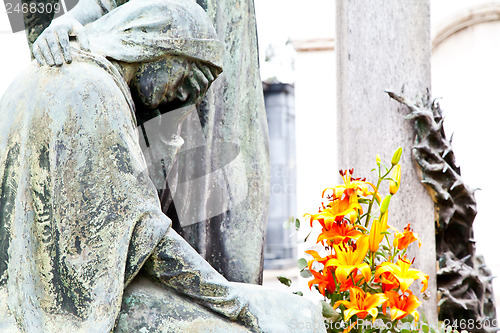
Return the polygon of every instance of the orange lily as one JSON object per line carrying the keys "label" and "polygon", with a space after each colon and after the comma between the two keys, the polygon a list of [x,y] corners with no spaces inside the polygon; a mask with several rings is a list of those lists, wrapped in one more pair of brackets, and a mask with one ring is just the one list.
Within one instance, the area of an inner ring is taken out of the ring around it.
{"label": "orange lily", "polygon": [[357,202],[357,195],[364,196],[368,196],[374,194],[380,199],[378,192],[373,184],[364,180],[366,179],[354,178],[352,177],[353,169],[348,170],[339,170],[345,185],[339,185],[332,188],[328,188],[323,191],[323,197],[327,190],[333,190],[332,201],[343,196],[348,197],[356,197]]}
{"label": "orange lily", "polygon": [[304,217],[309,217],[311,226],[312,228],[312,222],[316,220],[327,230],[330,230],[337,221],[342,220],[344,216],[348,216],[350,220],[354,222],[357,218],[358,212],[363,212],[360,204],[356,202],[353,203],[349,202],[349,198],[345,198],[341,200],[340,199],[329,203],[327,207],[323,210],[316,214],[305,214]]}
{"label": "orange lily", "polygon": [[380,242],[381,242],[384,237],[383,231],[384,232],[386,231],[388,227],[387,222],[388,217],[388,213],[387,211],[381,216],[380,220],[373,220],[371,228],[369,238],[369,248],[371,252],[375,252],[378,250]]}
{"label": "orange lily", "polygon": [[407,227],[405,227],[403,232],[395,232],[394,237],[393,245],[399,249],[400,250],[406,249],[411,243],[418,240],[419,246],[420,247],[421,246],[421,242],[416,233],[413,233],[411,226],[408,223]]}
{"label": "orange lily", "polygon": [[354,275],[353,273],[353,275],[352,279],[348,277],[346,280],[336,280],[337,284],[340,284],[339,290],[342,292],[349,290],[351,287],[355,287],[356,286],[361,284],[359,283],[364,283],[364,276],[361,274],[357,274],[357,269]]}
{"label": "orange lily", "polygon": [[375,278],[377,278],[384,273],[389,272],[399,283],[401,292],[405,292],[413,282],[418,279],[422,280],[423,287],[421,291],[422,292],[426,290],[428,283],[429,276],[418,270],[411,268],[410,267],[412,263],[406,257],[398,259],[396,264],[388,262],[384,262],[377,267],[375,275]]}
{"label": "orange lily", "polygon": [[314,277],[314,279],[308,281],[308,286],[311,290],[313,285],[317,284],[319,292],[324,296],[326,296],[326,290],[331,294],[335,293],[336,285],[335,281],[333,277],[333,273],[331,268],[325,268],[320,272],[319,272],[311,268],[311,262],[307,265],[309,266],[309,270]]}
{"label": "orange lily", "polygon": [[385,272],[375,277],[374,280],[375,283],[381,283],[382,285],[382,291],[385,292],[394,289],[399,288],[399,282],[392,274],[388,272]]}
{"label": "orange lily", "polygon": [[371,270],[368,264],[363,262],[364,259],[368,250],[368,236],[362,235],[357,240],[356,244],[347,245],[346,243],[342,243],[339,245],[334,245],[336,256],[336,258],[330,259],[325,265],[325,267],[335,266],[335,276],[338,281],[346,281],[351,272],[357,269],[359,269],[366,281],[370,281],[371,274]]}
{"label": "orange lily", "polygon": [[304,252],[314,257],[312,258],[314,259],[310,261],[307,263],[311,263],[315,261],[320,263],[324,265],[327,261],[331,259],[337,257],[334,255],[328,255],[325,257],[321,257],[316,250],[308,250]]}
{"label": "orange lily", "polygon": [[[388,291],[384,294],[388,297],[388,301],[386,303],[390,308],[391,317],[391,321],[401,319],[407,316],[408,314],[413,316],[415,318],[415,322],[419,320],[419,314],[416,310],[422,303],[418,299],[409,289],[408,291],[408,295],[402,294],[401,296],[398,292],[392,291]],[[384,305],[384,315],[387,308]]]}
{"label": "orange lily", "polygon": [[388,300],[387,296],[383,294],[379,293],[373,295],[367,292],[366,293],[361,289],[357,287],[349,288],[350,294],[350,301],[345,300],[341,300],[336,302],[333,307],[335,310],[339,305],[343,305],[347,308],[344,312],[344,321],[348,321],[353,315],[357,315],[357,317],[364,320],[369,313],[372,317],[374,323],[378,314],[378,309],[376,308]]}
{"label": "orange lily", "polygon": [[330,226],[332,227],[328,230],[324,228],[318,237],[317,242],[326,240],[328,245],[338,244],[342,242],[346,241],[346,239],[358,239],[363,233],[355,228],[364,229],[359,225],[353,225],[349,223],[344,220],[341,221],[337,221]]}

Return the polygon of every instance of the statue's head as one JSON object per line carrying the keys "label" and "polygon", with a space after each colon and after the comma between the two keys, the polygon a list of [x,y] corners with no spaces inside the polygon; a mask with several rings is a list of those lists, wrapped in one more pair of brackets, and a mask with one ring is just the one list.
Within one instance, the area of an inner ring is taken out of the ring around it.
{"label": "statue's head", "polygon": [[148,108],[156,108],[159,104],[170,103],[181,105],[187,103],[196,103],[212,82],[222,70],[220,62],[223,48],[205,11],[192,0],[172,0],[168,2],[160,0],[133,0],[115,9],[96,21],[85,27],[91,51],[123,64],[133,65],[135,70],[129,84],[136,103]]}
{"label": "statue's head", "polygon": [[133,77],[130,82],[130,87],[135,103],[150,109],[156,108],[161,105],[169,104],[173,108],[189,104],[197,103],[203,96],[210,85],[220,73],[220,69],[210,64],[182,56],[169,56],[152,62],[140,63]]}

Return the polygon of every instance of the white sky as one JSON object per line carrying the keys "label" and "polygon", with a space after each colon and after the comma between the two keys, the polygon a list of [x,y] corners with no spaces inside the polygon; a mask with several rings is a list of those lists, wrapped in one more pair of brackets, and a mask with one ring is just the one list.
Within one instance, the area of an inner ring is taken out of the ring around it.
{"label": "white sky", "polygon": [[0,4],[0,43],[1,47],[0,56],[0,98],[8,86],[18,74],[28,65],[31,60],[26,36],[24,31],[13,34],[11,30],[7,15],[3,6]]}
{"label": "white sky", "polygon": [[[281,82],[288,83],[294,83],[293,66],[290,66],[290,58],[294,58],[292,46],[286,47],[287,41],[302,40],[306,40],[314,38],[322,39],[333,38],[335,33],[335,23],[334,19],[335,7],[335,1],[329,0],[309,0],[305,6],[303,0],[255,0],[255,8],[257,19],[257,25],[261,71],[263,81],[272,76],[278,77]],[[266,51],[271,43],[274,47],[276,54],[279,59],[268,64],[265,63]]]}

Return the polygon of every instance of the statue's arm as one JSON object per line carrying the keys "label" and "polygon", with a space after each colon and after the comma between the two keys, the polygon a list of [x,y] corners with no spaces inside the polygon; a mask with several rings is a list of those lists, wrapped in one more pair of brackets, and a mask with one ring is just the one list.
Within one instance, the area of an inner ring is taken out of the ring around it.
{"label": "statue's arm", "polygon": [[85,37],[82,33],[83,25],[87,24],[96,20],[117,6],[115,0],[79,0],[78,4],[72,9],[65,14],[53,20],[51,24],[42,32],[33,45],[33,55],[40,65],[59,66],[65,63],[71,63],[72,59],[70,49],[69,40],[69,36],[75,36],[81,44],[82,48],[86,49],[86,42]]}
{"label": "statue's arm", "polygon": [[116,2],[113,0],[79,0],[76,6],[65,14],[65,16],[68,16],[78,21],[80,24],[85,25],[96,20],[108,12],[116,7]]}

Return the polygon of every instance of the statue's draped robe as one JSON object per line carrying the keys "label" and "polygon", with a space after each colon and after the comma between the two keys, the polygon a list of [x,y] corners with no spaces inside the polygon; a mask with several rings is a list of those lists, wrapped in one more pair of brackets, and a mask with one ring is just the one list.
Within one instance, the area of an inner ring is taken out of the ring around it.
{"label": "statue's draped robe", "polygon": [[154,187],[145,171],[146,165],[138,143],[133,114],[133,104],[126,84],[107,60],[81,54],[72,65],[58,68],[39,67],[33,63],[15,81],[6,92],[0,104],[0,258],[0,316],[14,315],[25,330],[35,332],[54,332],[60,330],[71,332],[86,331],[105,332],[111,329],[121,305],[121,297],[124,289],[128,250],[132,242],[138,243],[128,260],[137,269],[168,230],[170,221],[162,214]]}
{"label": "statue's draped robe", "polygon": [[[39,67],[34,62],[11,84],[0,103],[0,332],[17,331],[16,327],[29,332],[85,331],[104,332],[111,330],[119,313],[124,289],[156,248],[149,267],[151,275],[169,286],[203,302],[213,303],[209,307],[234,319],[243,305],[229,292],[224,280],[207,264],[190,252],[181,239],[167,236],[171,221],[162,213],[156,189],[148,175],[146,162],[140,146],[135,122],[134,105],[127,85],[114,65],[97,54],[75,51],[73,64],[57,68]],[[213,38],[213,30],[203,10],[193,2],[141,0],[129,2],[113,11],[113,18],[106,16],[86,27],[92,51],[111,56],[116,60],[134,62],[151,61],[170,54],[201,60],[215,66],[217,43]],[[190,289],[182,274],[188,274],[199,282]],[[165,31],[160,31],[166,20],[176,24]]]}
{"label": "statue's draped robe", "polygon": [[[159,186],[163,209],[174,220],[174,226],[195,249],[230,281],[253,283],[262,283],[262,271],[264,236],[266,228],[269,196],[269,158],[267,124],[264,106],[263,92],[258,69],[257,34],[253,0],[196,0],[207,12],[217,30],[218,37],[225,45],[223,56],[224,71],[209,91],[197,114],[191,114],[183,126],[182,135],[186,143],[184,149],[195,148],[174,172],[182,172],[181,180],[197,178],[196,189],[186,184],[186,190],[178,194],[177,202],[172,205],[168,193],[163,192],[164,186]],[[120,6],[129,0],[96,0],[103,10]],[[31,45],[42,29],[31,29],[27,34]],[[149,118],[149,111],[139,110],[139,116]],[[25,18],[25,25],[30,26],[29,12]],[[202,141],[198,135],[200,123],[202,128]],[[203,179],[199,178],[200,174],[211,175]],[[187,203],[198,202],[196,208]],[[41,22],[42,26],[47,26],[50,22]],[[231,154],[227,154],[227,147],[231,147]],[[187,221],[182,221],[185,215],[189,216]],[[213,169],[220,169],[216,175]],[[177,178],[172,174],[170,179]],[[233,161],[234,155],[239,156]]]}

